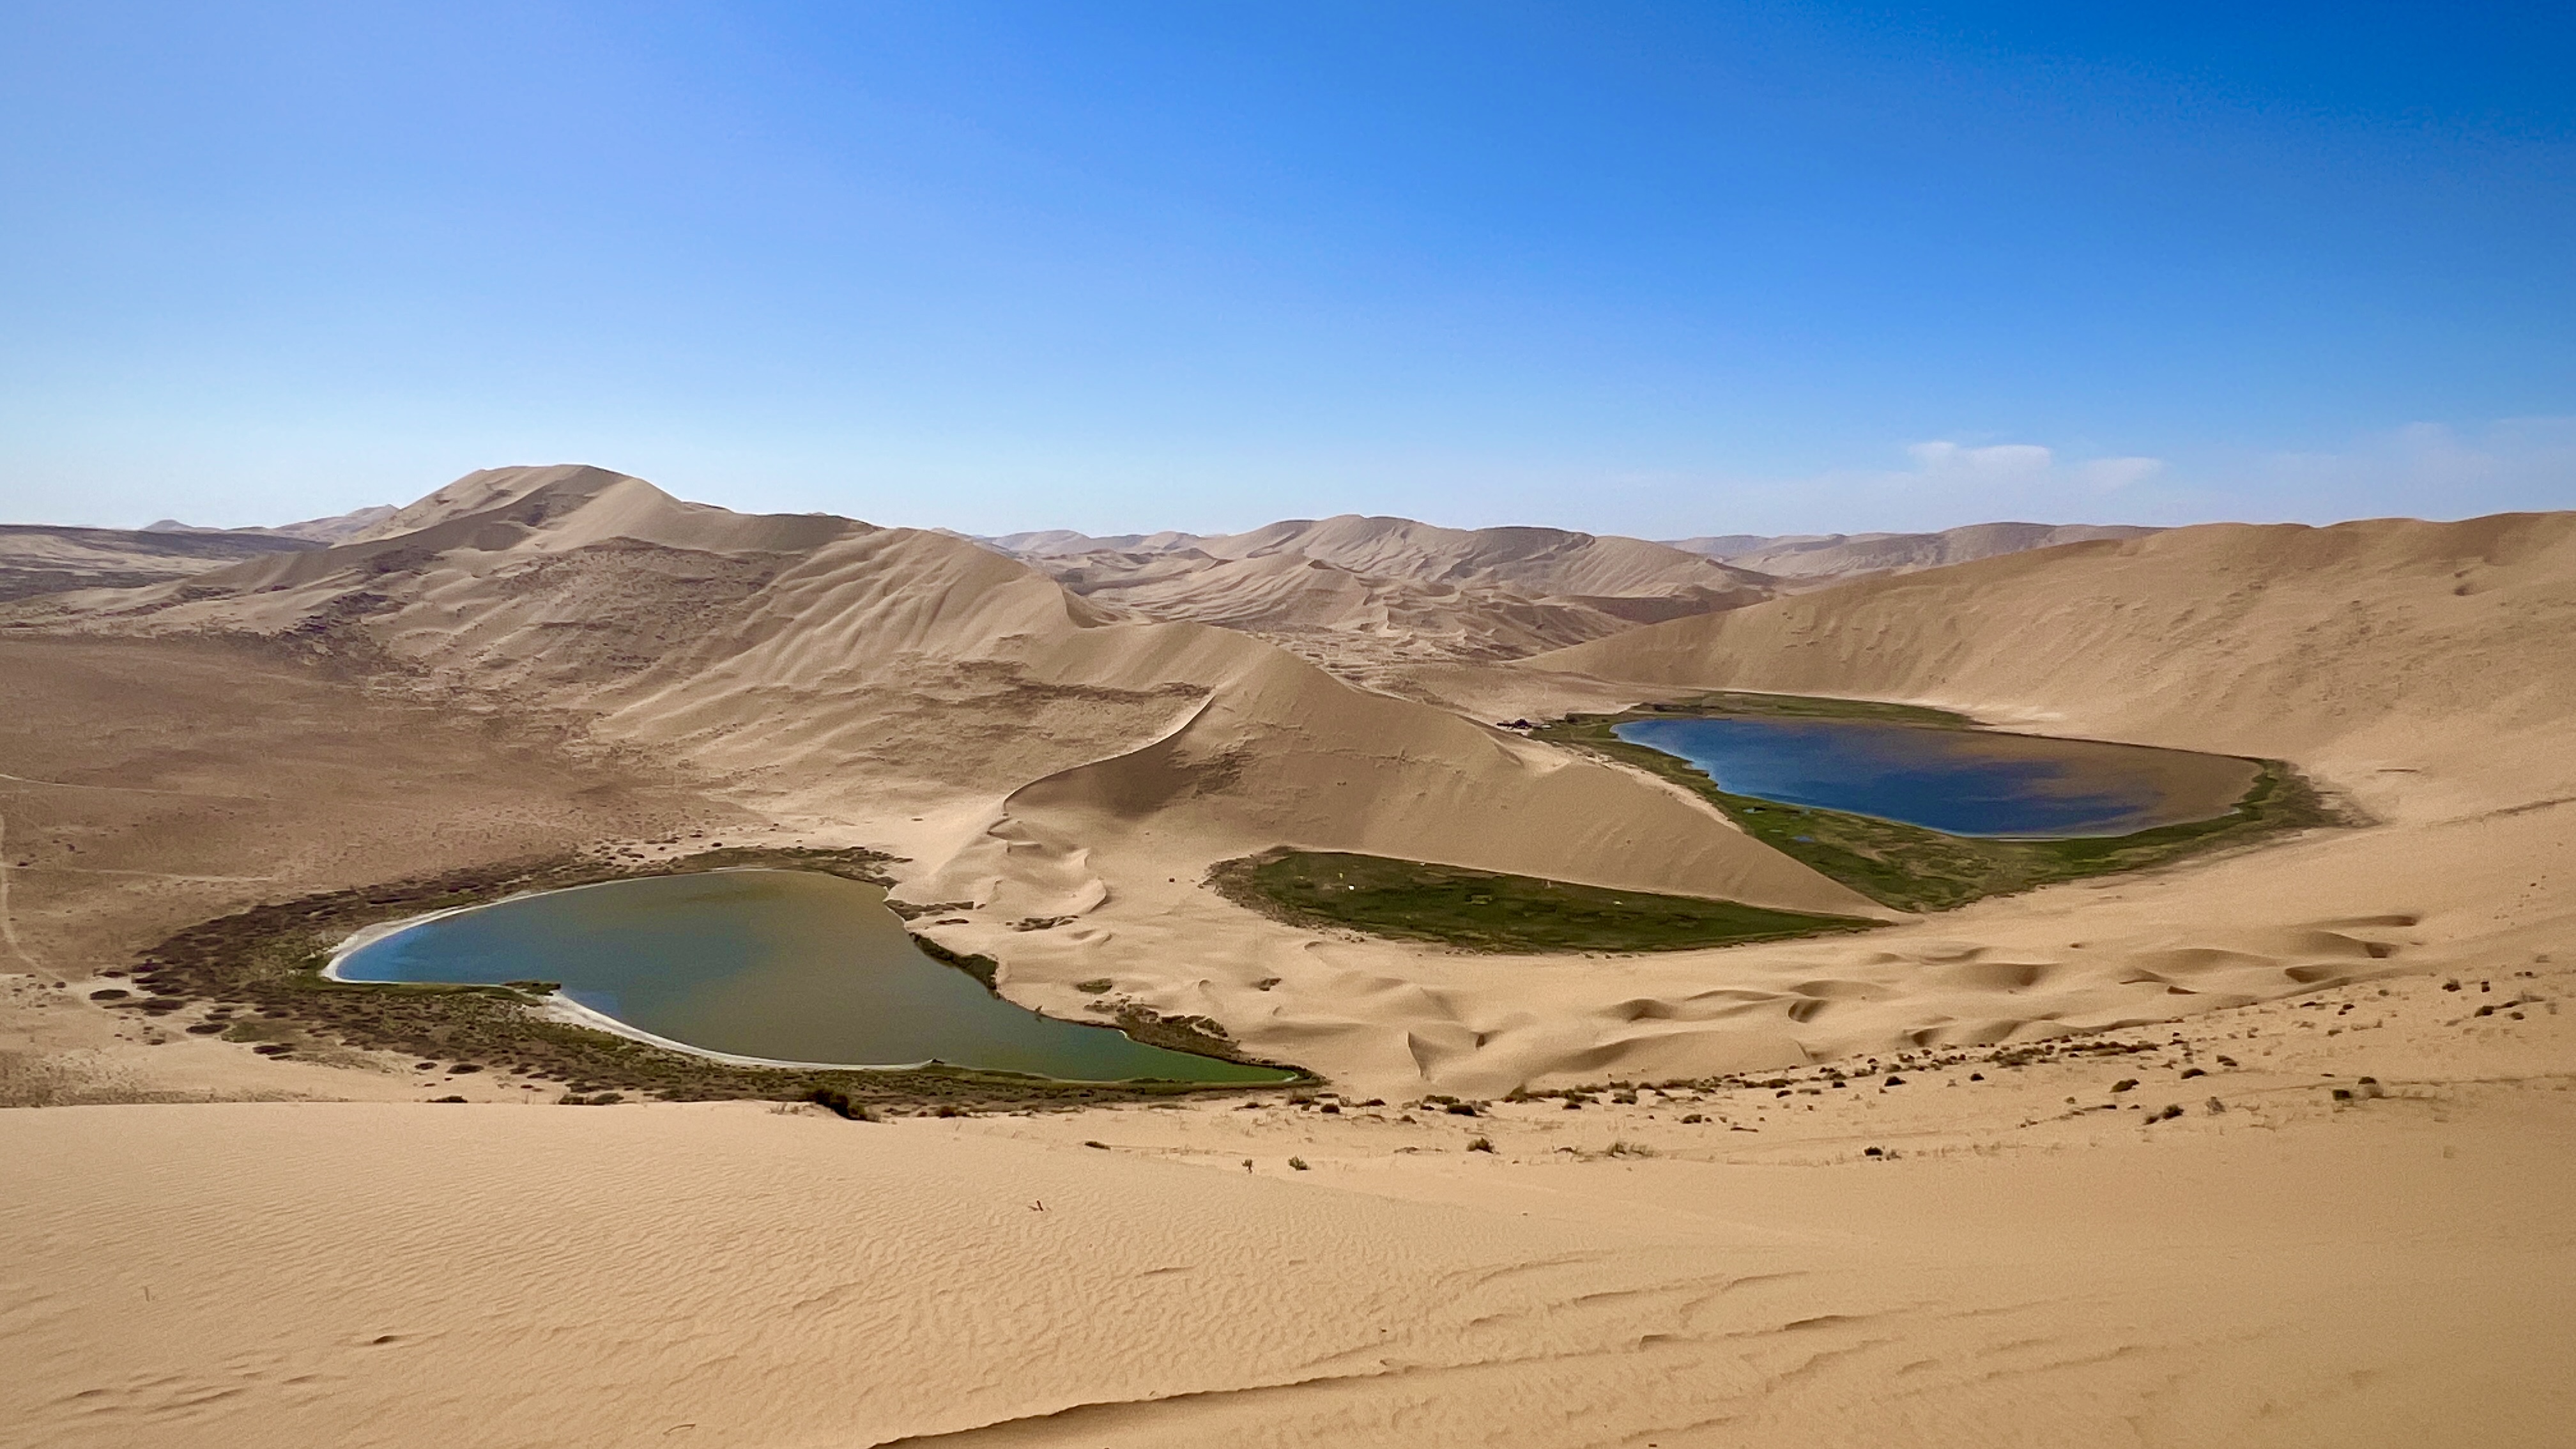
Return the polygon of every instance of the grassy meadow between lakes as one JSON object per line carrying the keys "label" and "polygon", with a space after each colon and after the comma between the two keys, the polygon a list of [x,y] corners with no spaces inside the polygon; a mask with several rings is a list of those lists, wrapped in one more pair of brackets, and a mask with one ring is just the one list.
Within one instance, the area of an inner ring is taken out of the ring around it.
{"label": "grassy meadow between lakes", "polygon": [[1343,929],[1493,953],[1623,953],[1686,950],[1872,929],[1880,923],[1865,919],[1782,911],[1725,901],[1622,890],[1355,853],[1279,849],[1221,863],[1208,876],[1209,885],[1234,902],[1295,925]]}

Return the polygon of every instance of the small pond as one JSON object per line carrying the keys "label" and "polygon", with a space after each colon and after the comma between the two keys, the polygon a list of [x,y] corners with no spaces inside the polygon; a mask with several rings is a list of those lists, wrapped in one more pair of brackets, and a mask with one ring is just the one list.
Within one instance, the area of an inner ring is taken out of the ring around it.
{"label": "small pond", "polygon": [[730,870],[625,880],[531,895],[424,920],[359,947],[339,959],[334,974],[351,981],[468,984],[557,981],[566,997],[603,1017],[665,1041],[731,1056],[787,1063],[847,1066],[908,1066],[929,1062],[1079,1081],[1273,1082],[1292,1079],[1289,1073],[1146,1045],[1113,1028],[1048,1018],[996,996],[967,974],[921,953],[879,888],[811,871]]}
{"label": "small pond", "polygon": [[1731,794],[1894,820],[1953,835],[2000,838],[2059,838],[2113,836],[2225,815],[2256,781],[2260,766],[2245,759],[2121,744],[1857,719],[1712,716],[1639,719],[1614,726],[1617,738],[1688,760]]}

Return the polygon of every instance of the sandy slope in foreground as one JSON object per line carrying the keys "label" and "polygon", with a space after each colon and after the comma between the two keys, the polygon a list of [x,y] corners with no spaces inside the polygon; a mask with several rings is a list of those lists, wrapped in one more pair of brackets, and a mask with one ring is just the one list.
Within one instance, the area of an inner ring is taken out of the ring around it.
{"label": "sandy slope in foreground", "polygon": [[[2427,979],[2202,1017],[2186,1031],[2129,1033],[2163,1050],[2101,1061],[1939,1071],[1786,1100],[1760,1091],[1589,1108],[1504,1104],[1482,1121],[1363,1108],[1330,1118],[1280,1104],[866,1125],[742,1104],[571,1110],[387,1103],[107,1107],[0,1113],[5,1294],[0,1414],[15,1444],[80,1445],[1206,1445],[2370,1445],[2558,1443],[2574,1409],[2576,1234],[2557,1207],[2576,1183],[2568,966],[2545,963],[2449,994]],[[2368,1073],[2387,1095],[2336,1105],[2326,1089]],[[2140,1119],[2178,1099],[2189,1115],[2150,1126]]]}

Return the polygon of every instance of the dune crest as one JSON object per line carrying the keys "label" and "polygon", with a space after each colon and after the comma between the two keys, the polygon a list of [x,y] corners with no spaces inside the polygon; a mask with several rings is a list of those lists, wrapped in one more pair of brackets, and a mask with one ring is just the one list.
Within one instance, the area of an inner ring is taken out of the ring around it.
{"label": "dune crest", "polygon": [[1399,518],[1346,515],[1322,520],[1289,520],[1237,535],[1154,534],[1096,540],[1062,531],[983,540],[1038,566],[1079,595],[1150,618],[1215,624],[1255,634],[1351,679],[1380,684],[1392,668],[1426,661],[1496,661],[1612,634],[1640,623],[1730,608],[1770,597],[1771,582],[1759,575],[1645,540],[1541,528],[1448,529]]}

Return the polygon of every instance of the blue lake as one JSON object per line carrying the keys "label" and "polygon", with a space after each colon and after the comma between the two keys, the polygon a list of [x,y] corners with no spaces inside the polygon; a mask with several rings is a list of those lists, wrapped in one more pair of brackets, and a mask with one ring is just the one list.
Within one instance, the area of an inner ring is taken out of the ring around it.
{"label": "blue lake", "polygon": [[1639,719],[1614,726],[1618,738],[1688,760],[1731,794],[1894,820],[1953,835],[2006,838],[2110,837],[2226,814],[2252,785],[2260,769],[2248,760],[2121,744],[1849,719],[1712,716]]}
{"label": "blue lake", "polygon": [[549,981],[590,1011],[655,1037],[712,1052],[776,1062],[885,1067],[929,1062],[1079,1081],[1273,1082],[1292,1074],[1143,1044],[1110,1027],[1048,1018],[998,997],[968,975],[921,952],[879,888],[811,871],[741,870],[632,879],[522,897],[422,921],[362,946],[339,959],[335,974],[352,981],[472,984]]}

